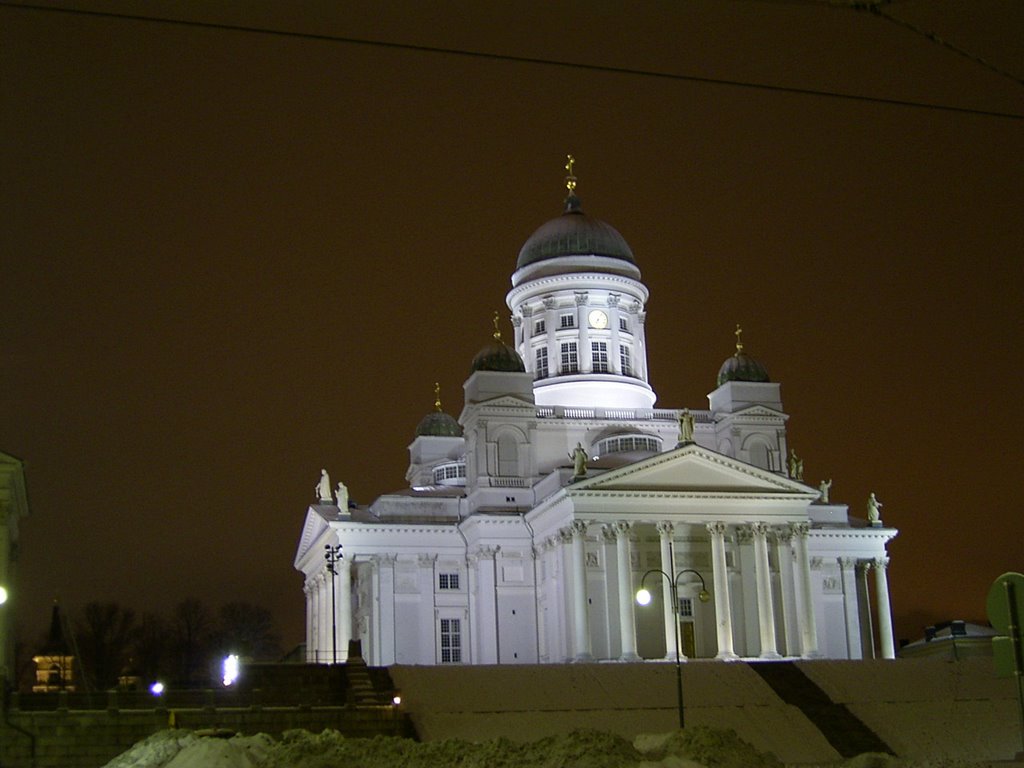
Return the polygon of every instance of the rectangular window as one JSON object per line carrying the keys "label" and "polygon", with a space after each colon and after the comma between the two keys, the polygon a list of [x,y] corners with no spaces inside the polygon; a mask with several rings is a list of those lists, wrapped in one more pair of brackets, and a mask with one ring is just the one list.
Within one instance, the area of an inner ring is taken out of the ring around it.
{"label": "rectangular window", "polygon": [[439,574],[439,589],[444,590],[459,590],[459,574],[457,573],[443,573]]}
{"label": "rectangular window", "polygon": [[568,374],[579,373],[579,368],[578,351],[576,342],[563,342],[561,345],[561,358],[560,373],[564,375]]}
{"label": "rectangular window", "polygon": [[548,351],[546,347],[541,347],[536,350],[536,363],[535,370],[537,379],[547,378],[549,374],[549,370]]}
{"label": "rectangular window", "polygon": [[693,617],[693,605],[692,598],[682,597],[679,600],[679,616],[684,618]]}
{"label": "rectangular window", "polygon": [[564,329],[565,328],[571,328],[575,327],[575,315],[571,314],[564,314],[560,316],[560,327]]}
{"label": "rectangular window", "polygon": [[440,621],[440,637],[441,663],[461,663],[461,619],[443,618]]}
{"label": "rectangular window", "polygon": [[534,334],[541,334],[545,333],[546,329],[546,325],[545,320],[542,319],[535,321],[534,330]]}
{"label": "rectangular window", "polygon": [[622,375],[629,376],[633,375],[631,363],[631,357],[630,348],[625,345],[620,345],[620,366]]}
{"label": "rectangular window", "polygon": [[591,343],[592,349],[592,371],[596,373],[600,372],[605,373],[609,372],[609,368],[607,342],[599,341],[595,341]]}
{"label": "rectangular window", "polygon": [[620,331],[625,332],[629,332],[627,319],[624,317],[619,317],[619,327]]}

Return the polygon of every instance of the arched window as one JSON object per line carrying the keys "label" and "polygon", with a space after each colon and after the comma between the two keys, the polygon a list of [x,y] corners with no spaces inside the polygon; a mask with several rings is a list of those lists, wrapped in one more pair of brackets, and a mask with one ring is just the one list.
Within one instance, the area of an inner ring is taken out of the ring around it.
{"label": "arched window", "polygon": [[661,441],[655,437],[644,435],[622,435],[607,438],[598,442],[595,446],[595,454],[598,456],[615,453],[639,451],[656,453],[661,451]]}
{"label": "arched window", "polygon": [[519,475],[519,454],[517,441],[513,435],[506,432],[498,436],[497,441],[498,476],[515,476]]}
{"label": "arched window", "polygon": [[771,469],[769,446],[763,438],[756,436],[748,440],[746,447],[749,462],[755,466],[765,469]]}
{"label": "arched window", "polygon": [[461,486],[465,486],[466,470],[465,460],[443,464],[438,466],[433,469],[433,481],[435,485]]}

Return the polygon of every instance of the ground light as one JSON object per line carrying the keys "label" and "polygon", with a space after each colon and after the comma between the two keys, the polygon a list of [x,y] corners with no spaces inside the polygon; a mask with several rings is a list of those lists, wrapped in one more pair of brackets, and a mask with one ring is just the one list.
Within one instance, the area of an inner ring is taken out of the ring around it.
{"label": "ground light", "polygon": [[155,696],[160,696],[164,692],[165,688],[164,684],[159,681],[155,681],[150,687],[150,692]]}

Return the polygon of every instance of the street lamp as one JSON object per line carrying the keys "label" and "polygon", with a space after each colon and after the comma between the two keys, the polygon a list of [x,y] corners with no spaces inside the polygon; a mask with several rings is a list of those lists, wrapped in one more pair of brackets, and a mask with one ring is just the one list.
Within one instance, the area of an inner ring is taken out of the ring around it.
{"label": "street lamp", "polygon": [[643,574],[641,581],[641,586],[636,595],[637,603],[644,607],[651,602],[651,594],[644,586],[645,581],[648,576],[655,573],[659,574],[665,578],[669,584],[672,603],[672,611],[674,618],[675,658],[679,728],[684,728],[684,710],[681,665],[681,652],[679,638],[680,609],[678,597],[679,578],[687,573],[692,573],[700,579],[701,589],[698,595],[699,600],[706,603],[710,598],[703,576],[697,571],[692,569],[684,569],[677,572],[674,578],[660,569],[652,569]]}
{"label": "street lamp", "polygon": [[327,544],[325,547],[326,570],[332,574],[332,645],[333,663],[337,664],[336,595],[336,578],[337,573],[336,564],[343,559],[342,548],[342,544],[332,545]]}

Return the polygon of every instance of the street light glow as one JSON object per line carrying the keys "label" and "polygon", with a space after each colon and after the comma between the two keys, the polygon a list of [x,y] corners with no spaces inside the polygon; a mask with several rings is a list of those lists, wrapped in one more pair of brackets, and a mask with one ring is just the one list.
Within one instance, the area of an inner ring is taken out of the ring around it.
{"label": "street light glow", "polygon": [[0,605],[4,604],[8,598],[8,593],[5,587],[0,586]]}
{"label": "street light glow", "polygon": [[651,593],[645,588],[641,588],[636,594],[636,600],[639,605],[644,606],[650,604],[652,597]]}
{"label": "street light glow", "polygon": [[239,672],[239,656],[232,654],[226,657],[223,662],[223,685],[230,686],[237,680]]}

